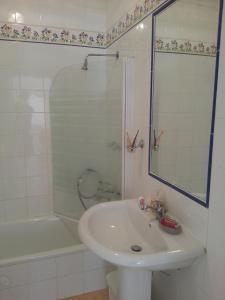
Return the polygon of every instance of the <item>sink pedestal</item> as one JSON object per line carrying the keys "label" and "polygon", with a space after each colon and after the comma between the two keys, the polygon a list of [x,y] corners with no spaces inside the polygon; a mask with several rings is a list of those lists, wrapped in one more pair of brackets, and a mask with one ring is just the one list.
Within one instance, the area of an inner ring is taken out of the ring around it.
{"label": "sink pedestal", "polygon": [[190,266],[196,258],[204,254],[204,247],[191,235],[187,229],[183,226],[182,231],[179,235],[170,235],[159,228],[157,221],[151,223],[151,227],[149,227],[149,219],[155,217],[140,210],[137,199],[129,200],[115,201],[99,204],[92,207],[84,213],[79,222],[78,231],[83,243],[97,255],[103,259],[119,267],[118,274],[118,285],[117,296],[118,300],[150,300],[151,296],[152,272],[178,268]]}
{"label": "sink pedestal", "polygon": [[118,272],[118,300],[151,300],[151,286],[152,272],[144,269],[124,267],[119,267]]}

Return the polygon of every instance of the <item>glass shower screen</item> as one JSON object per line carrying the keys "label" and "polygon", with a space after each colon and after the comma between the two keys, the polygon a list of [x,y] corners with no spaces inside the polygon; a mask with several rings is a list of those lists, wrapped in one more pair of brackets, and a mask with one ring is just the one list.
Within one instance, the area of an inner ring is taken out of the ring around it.
{"label": "glass shower screen", "polygon": [[59,214],[78,219],[85,209],[96,203],[121,199],[122,161],[122,64],[120,59],[116,60],[111,58],[93,58],[89,61],[88,70],[82,70],[82,63],[78,65],[72,65],[61,70],[57,75],[51,87],[50,93],[49,114],[49,124],[51,139],[52,158],[51,165],[52,171],[54,211]]}

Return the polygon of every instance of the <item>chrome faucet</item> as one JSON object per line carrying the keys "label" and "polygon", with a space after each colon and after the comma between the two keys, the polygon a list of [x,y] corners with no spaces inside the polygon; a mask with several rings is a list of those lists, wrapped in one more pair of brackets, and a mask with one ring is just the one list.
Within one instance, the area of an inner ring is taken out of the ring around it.
{"label": "chrome faucet", "polygon": [[165,207],[164,203],[160,202],[162,201],[155,200],[153,201],[151,201],[150,208],[156,216],[157,219],[161,219],[164,215],[165,216],[166,211],[167,211]]}
{"label": "chrome faucet", "polygon": [[140,197],[139,200],[139,205],[140,209],[144,211],[148,211],[150,210],[156,215],[156,219],[160,219],[164,216],[167,211],[163,202],[158,200],[151,200],[151,201],[150,205],[145,202],[144,198]]}

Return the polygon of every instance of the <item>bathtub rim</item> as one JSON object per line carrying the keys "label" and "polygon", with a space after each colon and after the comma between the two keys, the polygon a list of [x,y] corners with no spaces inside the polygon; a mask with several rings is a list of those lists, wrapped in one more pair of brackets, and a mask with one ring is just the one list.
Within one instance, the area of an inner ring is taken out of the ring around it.
{"label": "bathtub rim", "polygon": [[[81,243],[76,245],[67,247],[60,248],[52,250],[34,253],[32,254],[16,257],[4,259],[0,259],[0,267],[3,267],[12,265],[21,264],[44,259],[52,258],[64,255],[70,254],[87,250],[87,247],[83,244]],[[76,220],[59,215],[51,214],[53,215],[48,215],[40,217],[36,217],[28,219],[18,220],[19,221],[5,222],[1,223],[0,226],[6,226],[10,224],[22,224],[31,222],[35,222],[50,220],[55,220],[66,219],[78,224],[78,221]]]}

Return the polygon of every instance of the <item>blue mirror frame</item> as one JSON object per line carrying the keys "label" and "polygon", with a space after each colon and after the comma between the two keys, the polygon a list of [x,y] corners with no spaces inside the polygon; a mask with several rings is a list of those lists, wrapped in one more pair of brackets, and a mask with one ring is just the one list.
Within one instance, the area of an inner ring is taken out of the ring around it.
{"label": "blue mirror frame", "polygon": [[211,182],[212,159],[213,151],[214,134],[215,124],[216,105],[218,82],[218,76],[220,56],[222,18],[224,1],[220,0],[219,16],[218,21],[217,43],[217,47],[218,51],[217,51],[215,67],[214,86],[213,100],[211,120],[210,140],[209,146],[208,167],[207,182],[206,201],[204,202],[198,198],[191,194],[185,191],[173,184],[165,180],[151,172],[151,159],[152,131],[153,133],[152,123],[153,115],[152,117],[153,107],[153,98],[154,78],[152,74],[154,74],[154,67],[155,55],[154,51],[155,37],[155,26],[156,28],[155,20],[156,16],[178,0],[169,0],[152,14],[152,34],[151,57],[151,72],[150,95],[150,114],[149,137],[149,153],[148,174],[155,179],[186,196],[201,205],[207,208],[209,207],[210,188]]}

